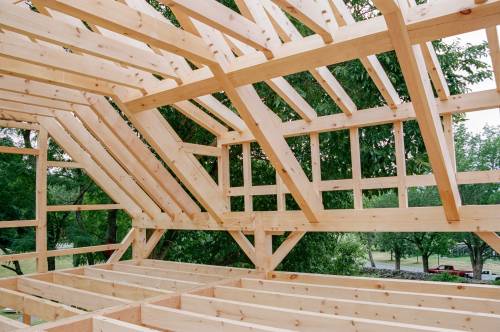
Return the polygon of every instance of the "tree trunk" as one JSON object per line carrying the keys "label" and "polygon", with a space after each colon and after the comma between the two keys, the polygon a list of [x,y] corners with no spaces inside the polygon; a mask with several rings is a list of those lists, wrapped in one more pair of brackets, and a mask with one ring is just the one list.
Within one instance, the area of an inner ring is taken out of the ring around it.
{"label": "tree trunk", "polygon": [[483,267],[484,262],[481,256],[482,253],[480,249],[479,249],[476,245],[470,253],[471,263],[473,271],[473,279],[480,280],[482,279],[482,275]]}
{"label": "tree trunk", "polygon": [[376,266],[375,262],[373,258],[372,251],[372,235],[373,234],[369,233],[367,235],[367,240],[368,254],[370,262],[372,268],[376,268]]}
{"label": "tree trunk", "polygon": [[[108,211],[107,220],[107,231],[106,240],[108,244],[113,244],[117,242],[117,218],[118,210],[110,210]],[[114,251],[107,251],[103,253],[107,259],[110,257]]]}
{"label": "tree trunk", "polygon": [[428,273],[429,271],[429,255],[422,255],[423,272]]}
{"label": "tree trunk", "polygon": [[401,256],[402,256],[400,252],[399,251],[395,251],[395,269],[396,271],[400,271],[401,269]]}

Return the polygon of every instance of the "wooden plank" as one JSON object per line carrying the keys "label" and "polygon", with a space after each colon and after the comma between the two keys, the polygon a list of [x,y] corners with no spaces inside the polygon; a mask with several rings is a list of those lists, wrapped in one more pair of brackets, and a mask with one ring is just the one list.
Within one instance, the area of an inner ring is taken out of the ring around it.
{"label": "wooden plank", "polygon": [[406,180],[407,178],[406,173],[406,156],[404,142],[403,123],[399,121],[400,122],[394,122],[393,126],[395,145],[396,162],[398,183],[398,206],[401,208],[408,208],[408,196]]}
{"label": "wooden plank", "polygon": [[256,265],[256,259],[255,248],[245,235],[240,231],[229,231],[229,233],[237,243],[242,250],[254,265]]}
{"label": "wooden plank", "polygon": [[162,290],[175,291],[179,291],[194,288],[200,286],[200,283],[191,281],[168,278],[149,276],[124,272],[94,268],[84,268],[84,275],[87,276],[98,278],[106,280],[123,282],[131,284],[156,288]]}
{"label": "wooden plank", "polygon": [[296,231],[290,233],[285,240],[276,250],[273,254],[271,260],[271,270],[275,270],[276,268],[297,244],[300,240],[307,232]]}
{"label": "wooden plank", "polygon": [[498,253],[500,253],[500,238],[497,233],[493,232],[475,232],[475,234],[481,238],[484,241],[494,250]]}
{"label": "wooden plank", "polygon": [[273,0],[274,3],[279,6],[282,10],[295,17],[307,26],[321,37],[325,43],[331,43],[333,39],[331,32],[337,26],[332,16],[325,17],[326,7],[327,4],[322,0],[318,1],[314,4],[299,0]]}
{"label": "wooden plank", "polygon": [[235,89],[231,91],[226,90],[227,93],[239,112],[246,124],[258,139],[259,144],[279,174],[299,205],[311,222],[318,220],[316,215],[323,207],[318,195],[314,190],[297,159],[294,156],[289,146],[283,137],[278,123],[269,115],[270,111],[263,103],[253,87],[248,86]]}
{"label": "wooden plank", "polygon": [[227,7],[213,0],[203,2],[190,0],[162,0],[161,2],[175,9],[179,9],[187,15],[243,42],[264,52],[268,57],[272,57],[272,49],[280,45],[274,40],[269,38],[267,32],[262,30],[253,22]]}
{"label": "wooden plank", "polygon": [[35,155],[35,156],[39,154],[39,150],[38,149],[26,148],[21,148],[4,146],[0,146],[0,153],[11,154],[16,154],[31,155]]}
{"label": "wooden plank", "polygon": [[17,121],[7,120],[0,120],[0,127],[9,128],[23,129],[39,131],[39,127],[38,124],[33,123],[29,123]]}
{"label": "wooden plank", "polygon": [[[279,53],[275,58],[268,60],[263,56],[254,55],[241,57],[227,72],[228,78],[235,87],[262,81],[275,77],[308,70],[312,67],[325,66],[392,50],[393,46],[385,23],[381,17],[376,17],[365,21],[357,22],[338,30],[336,42],[325,44],[318,38],[309,38],[303,41],[296,41],[284,44]],[[423,14],[420,6],[408,10],[408,30],[411,43],[416,44],[434,40],[449,36],[492,26],[497,23],[500,10],[500,4],[496,1],[490,1],[481,5],[473,5],[467,0],[457,0],[449,5],[429,6]],[[162,105],[171,104],[177,101],[189,99],[195,96],[213,93],[222,89],[221,83],[213,76],[199,76],[186,85],[145,96],[129,102],[129,106],[133,109],[148,109]],[[462,14],[457,15],[464,7],[470,9],[466,15]],[[436,24],[442,28],[436,29]]]}
{"label": "wooden plank", "polygon": [[138,266],[119,264],[112,264],[112,270],[114,271],[123,272],[142,275],[145,274],[151,276],[163,278],[178,279],[184,281],[190,281],[200,283],[205,283],[217,281],[222,279],[222,277],[217,275],[211,274],[206,274],[173,270],[161,268],[154,268],[142,266]]}
{"label": "wooden plank", "polygon": [[151,254],[167,230],[163,229],[156,229],[151,235],[148,239],[144,248],[143,253],[143,257],[141,258],[147,259]]}
{"label": "wooden plank", "polygon": [[311,71],[312,75],[320,85],[328,94],[332,99],[347,116],[351,116],[355,112],[357,111],[357,107],[349,96],[327,67],[318,67]]}
{"label": "wooden plank", "polygon": [[363,197],[361,185],[362,176],[361,161],[361,155],[360,145],[359,128],[351,128],[349,132],[350,136],[350,142],[351,164],[353,184],[353,189],[354,209],[363,209]]}
{"label": "wooden plank", "polygon": [[37,220],[14,220],[12,221],[0,221],[0,228],[8,228],[27,227],[31,227],[39,225]]}
{"label": "wooden plank", "polygon": [[69,135],[57,122],[56,119],[39,117],[39,120],[42,126],[48,129],[50,135],[72,158],[74,160],[81,163],[84,167],[88,175],[102,188],[107,192],[109,196],[123,206],[123,207],[131,216],[144,218],[147,216],[143,214],[141,209],[126,194],[93,160]]}
{"label": "wooden plank", "polygon": [[81,314],[85,312],[63,304],[53,302],[49,300],[41,298],[10,289],[0,288],[0,306],[11,308],[29,315],[35,316],[47,321],[52,321]]}
{"label": "wooden plank", "polygon": [[[125,65],[140,69],[168,77],[175,76],[175,74],[170,66],[166,63],[162,57],[152,52],[140,49],[112,39],[100,35],[87,29],[83,29],[79,26],[50,18],[22,8],[2,3],[0,13],[0,19],[3,27],[34,38],[52,43],[69,48],[75,51],[93,55]],[[37,5],[41,4],[37,0]],[[106,47],[101,47],[101,45],[106,45]],[[82,102],[81,98],[76,97]]]}
{"label": "wooden plank", "polygon": [[[357,287],[353,287],[310,284],[312,283],[290,282],[250,279],[242,279],[242,287],[254,290],[268,291],[298,295],[313,296],[338,299],[381,303],[416,307],[437,308],[451,310],[475,312],[479,313],[484,312],[498,314],[500,302],[496,300],[481,298],[455,296],[425,293],[407,291],[407,292],[391,290],[377,289],[370,289]],[[435,285],[434,290],[439,289]]]}
{"label": "wooden plank", "polygon": [[127,234],[125,236],[120,243],[119,247],[114,251],[112,255],[108,258],[107,263],[114,263],[119,261],[125,253],[128,248],[132,243],[132,242],[135,237],[135,228],[131,228]]}
{"label": "wooden plank", "polygon": [[346,331],[374,330],[395,331],[445,331],[441,328],[423,327],[401,323],[374,320],[322,314],[311,312],[273,307],[266,305],[251,304],[194,295],[183,294],[181,297],[181,309],[193,311],[202,314],[220,317],[257,324],[289,329],[296,329],[298,325],[301,329],[309,331],[339,330]]}
{"label": "wooden plank", "polygon": [[141,321],[145,325],[164,330],[194,330],[201,329],[204,331],[229,331],[233,332],[254,331],[259,332],[270,331],[277,332],[292,331],[287,329],[276,328],[228,319],[218,317],[210,315],[205,315],[176,309],[167,307],[151,305],[143,305],[141,308]]}
{"label": "wooden plank", "polygon": [[496,25],[488,28],[487,27],[486,32],[488,43],[490,50],[490,56],[491,58],[497,91],[499,91],[500,87],[500,46],[499,42],[497,29]]}
{"label": "wooden plank", "polygon": [[452,222],[461,220],[458,209],[461,203],[456,179],[454,174],[449,152],[445,144],[445,140],[429,79],[426,73],[424,60],[421,49],[412,47],[409,35],[406,29],[406,24],[398,5],[394,0],[376,0],[375,3],[382,12],[387,23],[392,41],[406,81],[411,99],[415,109],[417,119],[436,180],[441,199],[448,221]]}
{"label": "wooden plank", "polygon": [[439,282],[412,280],[391,279],[362,277],[354,277],[338,276],[315,274],[280,272],[273,272],[268,276],[274,280],[308,283],[323,285],[332,285],[337,286],[363,288],[381,290],[390,290],[406,292],[415,292],[416,286],[419,293],[445,295],[461,297],[487,298],[499,300],[499,296],[500,290],[489,285],[475,284],[449,283],[443,284]]}
{"label": "wooden plank", "polygon": [[108,210],[112,210],[123,209],[122,205],[118,204],[96,204],[92,205],[89,204],[85,205],[51,205],[47,206],[47,212],[51,212],[72,211],[89,211]]}
{"label": "wooden plank", "polygon": [[106,244],[104,245],[100,245],[83,247],[64,249],[52,250],[47,252],[47,257],[56,257],[60,256],[80,254],[87,253],[92,253],[106,251],[110,251],[118,249],[120,246],[120,244]]}
{"label": "wooden plank", "polygon": [[40,128],[37,140],[37,146],[39,153],[36,162],[36,181],[35,185],[36,189],[36,194],[35,198],[36,202],[36,218],[37,222],[36,231],[36,250],[38,254],[36,265],[37,267],[37,272],[47,272],[48,268],[47,255],[47,243],[48,239],[47,230],[47,167],[48,145],[48,131],[44,128]]}
{"label": "wooden plank", "polygon": [[464,329],[473,330],[489,329],[496,325],[500,316],[496,315],[485,315],[481,313],[466,312],[462,311],[388,304],[372,302],[345,300],[315,296],[289,294],[280,292],[251,290],[233,287],[218,286],[214,287],[214,297],[227,300],[289,309],[360,318],[384,321],[396,321],[402,323],[438,327],[446,326],[446,328],[460,330]]}
{"label": "wooden plank", "polygon": [[182,142],[182,149],[186,151],[187,152],[192,153],[196,155],[219,157],[221,154],[221,149],[217,147],[210,146],[197,144],[193,144],[184,142],[183,144]]}
{"label": "wooden plank", "polygon": [[229,130],[221,124],[216,120],[192,103],[188,101],[182,101],[174,104],[173,107],[190,119],[216,136],[220,136]]}
{"label": "wooden plank", "polygon": [[24,40],[5,34],[0,34],[0,54],[7,57],[16,59],[20,61],[31,63],[46,67],[83,75],[89,77],[133,88],[143,89],[143,83],[137,77],[137,73],[132,70],[120,67],[108,61],[91,56],[84,57],[80,55],[70,53],[61,48],[61,49],[50,47]]}
{"label": "wooden plank", "polygon": [[68,305],[79,307],[91,311],[122,304],[128,304],[130,301],[111,296],[103,295],[96,293],[59,285],[44,281],[26,278],[20,278],[18,281],[18,287],[19,291],[55,301]]}
{"label": "wooden plank", "polygon": [[[337,114],[318,117],[310,122],[302,120],[298,120],[286,122],[281,125],[283,133],[285,137],[299,136],[316,132],[324,132],[348,129],[355,127],[365,127],[415,119],[415,115],[413,104],[409,103],[405,103],[398,105],[394,111],[386,106],[372,108],[358,111],[350,117],[343,114]],[[450,96],[447,101],[440,101],[436,99],[437,110],[440,115],[470,112],[500,107],[500,94],[495,90],[486,90],[488,91],[476,92],[459,95]],[[254,135],[248,131],[243,133],[229,132],[221,137],[221,144],[239,144],[250,141],[255,141]]]}
{"label": "wooden plank", "polygon": [[[158,260],[150,259],[142,260],[138,265],[154,267],[171,269],[183,271],[187,271],[208,274],[218,274],[224,277],[228,277],[233,278],[239,276],[258,274],[254,269],[231,267],[189,263],[169,261]],[[132,262],[122,262],[123,264],[130,263]]]}
{"label": "wooden plank", "polygon": [[198,37],[152,17],[141,13],[121,3],[107,2],[104,3],[96,0],[87,0],[76,3],[72,1],[61,0],[53,1],[39,1],[47,7],[71,15],[115,32],[126,35],[139,40],[145,43],[171,52],[205,64],[213,64],[214,60],[206,44]]}
{"label": "wooden plank", "polygon": [[[92,108],[96,114],[121,141],[124,145],[129,147],[131,151],[152,176],[156,179],[156,183],[161,185],[164,191],[166,191],[189,216],[201,211],[199,207],[156,157],[143,142],[139,139],[135,133],[125,122],[109,103],[106,99],[100,96],[90,95],[87,94],[87,98],[92,105]],[[126,165],[133,166],[129,161]],[[77,114],[81,115],[77,109]],[[87,117],[82,118],[87,120]]]}
{"label": "wooden plank", "polygon": [[168,293],[168,292],[148,287],[127,284],[125,283],[113,281],[108,281],[97,278],[95,278],[68,273],[58,272],[53,273],[53,283],[61,285],[106,295],[136,301],[140,301],[152,297]]}
{"label": "wooden plank", "polygon": [[98,316],[92,318],[93,332],[99,332],[103,331],[114,332],[153,332],[158,330],[153,329],[133,324],[114,319],[107,317]]}
{"label": "wooden plank", "polygon": [[7,91],[15,92],[19,94],[23,94],[40,97],[52,100],[56,100],[75,104],[89,104],[82,95],[80,91],[75,90],[62,87],[58,87],[51,84],[43,83],[6,75],[2,75],[0,78],[0,88]]}
{"label": "wooden plank", "polygon": [[67,72],[21,61],[1,56],[0,57],[0,72],[7,75],[16,76],[21,77],[25,79],[48,83],[55,83],[60,86],[92,92],[103,95],[110,96],[114,95],[113,88],[114,85],[99,79],[90,78],[82,75]]}
{"label": "wooden plank", "polygon": [[75,162],[57,161],[48,161],[47,163],[47,167],[56,168],[82,168],[81,164]]}
{"label": "wooden plank", "polygon": [[2,316],[0,316],[0,332],[7,332],[26,328],[30,326],[25,324],[24,324],[14,319],[12,319]]}
{"label": "wooden plank", "polygon": [[0,262],[9,262],[19,260],[24,260],[36,258],[38,257],[38,253],[36,252],[28,252],[26,253],[6,254],[0,255]]}
{"label": "wooden plank", "polygon": [[246,125],[239,116],[230,109],[218,101],[217,99],[210,95],[206,95],[195,98],[195,102],[196,101],[214,115],[238,132],[242,132],[248,129]]}

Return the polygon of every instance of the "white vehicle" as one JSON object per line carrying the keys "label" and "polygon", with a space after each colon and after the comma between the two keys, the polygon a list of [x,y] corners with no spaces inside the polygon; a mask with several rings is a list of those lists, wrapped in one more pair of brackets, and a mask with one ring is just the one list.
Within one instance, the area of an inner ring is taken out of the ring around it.
{"label": "white vehicle", "polygon": [[[489,281],[493,281],[500,280],[500,275],[495,274],[488,270],[484,270],[482,271],[481,280]],[[473,273],[471,272],[469,272],[465,274],[467,278],[473,278]]]}

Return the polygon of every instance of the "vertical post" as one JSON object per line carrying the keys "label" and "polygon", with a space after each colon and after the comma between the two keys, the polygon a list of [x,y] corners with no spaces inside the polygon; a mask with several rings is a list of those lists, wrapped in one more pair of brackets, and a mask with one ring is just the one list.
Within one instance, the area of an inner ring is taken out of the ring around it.
{"label": "vertical post", "polygon": [[245,212],[249,212],[253,211],[253,202],[251,193],[252,181],[251,157],[251,147],[250,143],[242,143],[243,167],[244,189],[244,206]]}
{"label": "vertical post", "polygon": [[136,228],[135,231],[134,240],[132,244],[132,255],[134,260],[142,260],[144,257],[144,253],[146,242],[146,229],[144,228]]}
{"label": "vertical post", "polygon": [[277,172],[276,173],[276,178],[277,198],[277,210],[280,211],[284,211],[286,210],[286,206],[285,193],[284,195],[285,190],[285,186],[281,178]]}
{"label": "vertical post", "polygon": [[255,265],[257,270],[261,272],[269,272],[273,269],[271,268],[272,254],[272,234],[265,231],[263,221],[259,218],[255,223],[254,244],[256,261]]}
{"label": "vertical post", "polygon": [[319,137],[319,133],[311,133],[310,136],[311,159],[312,173],[312,177],[314,189],[317,191],[321,202],[322,200],[322,196],[319,188],[321,180],[321,171],[320,156]]}
{"label": "vertical post", "polygon": [[36,218],[37,222],[36,233],[37,269],[38,273],[48,272],[47,251],[47,161],[48,139],[48,134],[46,129],[41,127],[38,134],[38,147],[39,153],[36,160]]}
{"label": "vertical post", "polygon": [[363,207],[362,199],[361,178],[361,160],[360,155],[359,132],[359,128],[350,128],[351,161],[352,169],[353,189],[354,205],[354,209],[362,209]]}
{"label": "vertical post", "polygon": [[400,121],[398,121],[393,124],[394,135],[395,141],[395,148],[396,160],[398,183],[398,199],[400,208],[408,208],[408,199],[406,181],[406,166],[405,153],[404,140],[403,123]]}
{"label": "vertical post", "polygon": [[456,167],[456,161],[455,144],[454,140],[453,123],[452,115],[450,114],[447,114],[443,115],[443,124],[445,140],[448,148],[452,165],[453,168],[456,173]]}
{"label": "vertical post", "polygon": [[222,145],[218,144],[221,150],[221,154],[218,158],[218,184],[221,189],[226,200],[227,205],[230,206],[230,198],[228,194],[229,189],[230,185],[230,175],[229,152],[229,145]]}

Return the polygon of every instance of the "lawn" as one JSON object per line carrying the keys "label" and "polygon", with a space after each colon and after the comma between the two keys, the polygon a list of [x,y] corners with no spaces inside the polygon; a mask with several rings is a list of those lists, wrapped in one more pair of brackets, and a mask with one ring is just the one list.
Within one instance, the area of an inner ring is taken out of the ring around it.
{"label": "lawn", "polygon": [[[456,269],[467,270],[472,270],[470,260],[468,256],[458,257],[447,257],[439,256],[439,264],[454,265]],[[421,257],[408,257],[401,260],[401,266],[404,270],[404,267],[411,267],[422,268],[422,262]],[[484,267],[484,270],[491,270],[492,272],[500,275],[500,260],[488,259]],[[390,252],[373,252],[375,262],[388,263],[393,264],[394,262],[390,260]],[[438,265],[438,255],[432,255],[429,260],[429,265],[431,268]]]}
{"label": "lawn", "polygon": [[[56,269],[64,269],[73,267],[72,262],[72,256],[63,256],[59,257],[56,257]],[[24,274],[30,274],[36,272],[36,268],[35,259],[31,259],[29,260],[24,260],[20,261],[21,267]],[[16,276],[14,272],[7,269],[3,267],[0,267],[0,278]]]}

